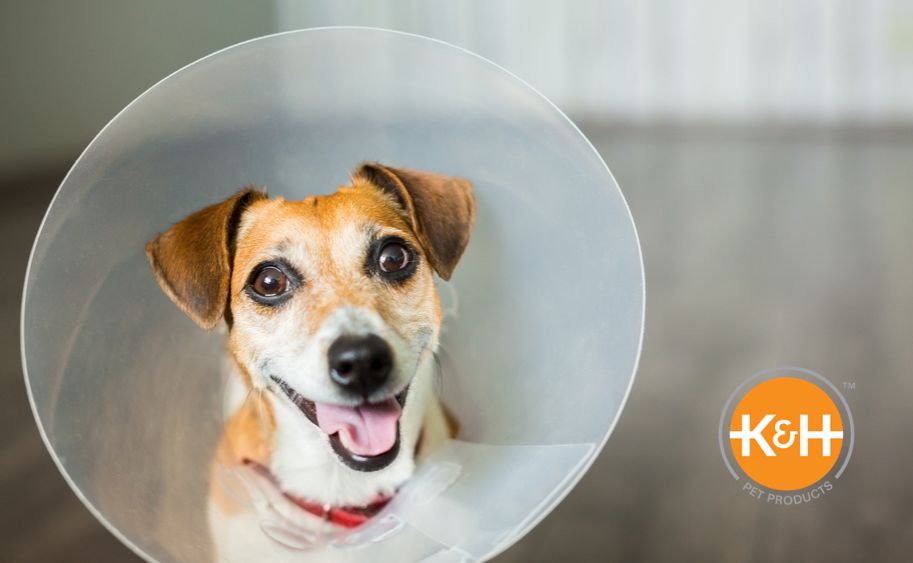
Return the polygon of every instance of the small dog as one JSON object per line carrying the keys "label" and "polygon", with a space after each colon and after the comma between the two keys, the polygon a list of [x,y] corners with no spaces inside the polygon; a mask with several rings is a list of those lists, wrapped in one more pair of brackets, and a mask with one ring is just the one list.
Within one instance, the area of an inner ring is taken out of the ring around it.
{"label": "small dog", "polygon": [[226,422],[216,453],[210,490],[210,518],[229,519],[240,510],[217,480],[217,467],[248,467],[324,527],[360,525],[378,511],[413,473],[416,462],[453,434],[455,427],[434,395],[434,354],[438,345],[442,314],[432,272],[448,280],[467,246],[476,216],[472,184],[464,179],[364,162],[351,176],[351,184],[328,196],[310,197],[298,202],[275,198],[256,188],[244,189],[225,201],[192,214],[149,242],[145,250],[156,278],[167,295],[203,329],[212,330],[224,318],[233,367],[245,389]]}

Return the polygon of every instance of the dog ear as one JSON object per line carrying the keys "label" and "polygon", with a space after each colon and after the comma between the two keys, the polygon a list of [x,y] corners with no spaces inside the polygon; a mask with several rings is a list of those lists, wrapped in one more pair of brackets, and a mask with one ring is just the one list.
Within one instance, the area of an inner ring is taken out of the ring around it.
{"label": "dog ear", "polygon": [[156,236],[146,246],[146,255],[159,284],[176,305],[206,331],[214,328],[223,315],[228,302],[235,233],[242,213],[251,203],[268,197],[266,193],[257,188],[246,188],[223,202],[206,207],[172,226],[169,230]]}
{"label": "dog ear", "polygon": [[415,170],[394,168],[371,162],[362,165],[353,175],[353,184],[358,180],[365,181],[393,197],[408,219],[413,230],[426,252],[431,265],[441,278],[448,281],[468,243],[475,220],[475,201],[472,184],[465,179]]}

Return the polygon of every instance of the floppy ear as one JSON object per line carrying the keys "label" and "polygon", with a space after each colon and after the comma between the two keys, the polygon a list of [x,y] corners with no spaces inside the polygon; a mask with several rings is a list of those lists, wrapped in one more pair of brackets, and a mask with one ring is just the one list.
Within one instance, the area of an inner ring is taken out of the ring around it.
{"label": "floppy ear", "polygon": [[353,184],[360,180],[365,181],[393,197],[408,219],[413,230],[426,252],[431,265],[441,278],[448,281],[468,242],[475,220],[475,200],[471,183],[465,179],[415,170],[394,168],[371,162],[362,164],[353,175]]}
{"label": "floppy ear", "polygon": [[146,255],[161,287],[174,303],[206,331],[214,328],[223,315],[228,301],[235,232],[242,213],[251,203],[267,197],[266,193],[256,188],[246,188],[223,202],[209,206],[189,216],[154,238],[146,246]]}

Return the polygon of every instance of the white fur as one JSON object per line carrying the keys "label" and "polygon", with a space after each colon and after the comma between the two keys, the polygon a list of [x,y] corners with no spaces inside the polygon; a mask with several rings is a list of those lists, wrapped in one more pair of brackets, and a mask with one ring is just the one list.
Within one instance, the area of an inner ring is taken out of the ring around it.
{"label": "white fur", "polygon": [[[302,337],[300,327],[296,326],[292,315],[284,315],[277,319],[275,331],[268,334],[256,333],[248,339],[253,348],[265,351],[251,357],[246,366],[248,373],[259,375],[254,381],[255,387],[269,387],[271,383],[270,376],[278,376],[303,396],[313,401],[325,403],[345,404],[354,400],[343,395],[329,377],[328,349],[339,336],[346,335],[361,336],[375,334],[387,342],[393,351],[394,359],[394,370],[387,384],[368,400],[374,402],[402,391],[416,371],[419,358],[425,350],[408,342],[386,324],[376,312],[345,304],[328,317],[314,335],[308,338]],[[267,373],[261,373],[261,366],[265,366]]]}

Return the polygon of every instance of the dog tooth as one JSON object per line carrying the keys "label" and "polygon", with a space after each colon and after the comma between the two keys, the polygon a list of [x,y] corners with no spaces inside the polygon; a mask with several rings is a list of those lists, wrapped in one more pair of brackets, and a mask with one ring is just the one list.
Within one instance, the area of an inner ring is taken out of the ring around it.
{"label": "dog tooth", "polygon": [[339,435],[341,445],[347,450],[351,450],[351,444],[349,440],[349,436],[347,432],[340,432]]}

